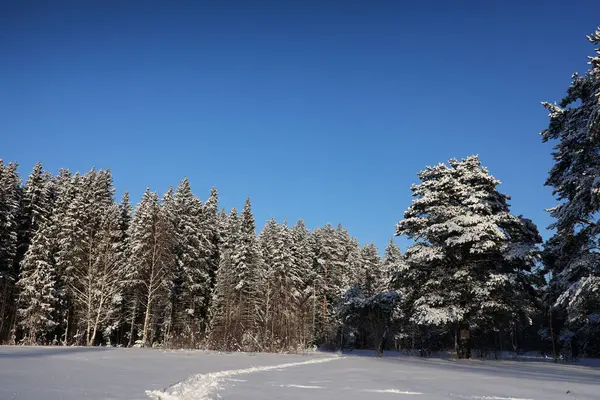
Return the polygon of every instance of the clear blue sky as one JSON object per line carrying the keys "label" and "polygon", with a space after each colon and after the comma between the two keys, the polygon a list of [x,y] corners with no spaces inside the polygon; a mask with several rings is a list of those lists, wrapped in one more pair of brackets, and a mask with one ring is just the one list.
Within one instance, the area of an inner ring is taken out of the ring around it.
{"label": "clear blue sky", "polygon": [[110,167],[120,195],[126,188],[137,201],[147,185],[162,193],[188,175],[195,192],[205,200],[212,185],[219,187],[223,207],[242,206],[245,196],[251,196],[258,226],[271,217],[292,222],[302,217],[310,227],[341,222],[363,243],[372,241],[383,248],[411,200],[409,188],[421,168],[452,158],[477,154],[502,183],[501,190],[512,196],[513,211],[531,218],[543,229],[551,222],[543,209],[555,205],[550,189],[543,186],[551,162],[551,145],[542,143],[538,134],[547,124],[547,114],[539,102],[561,100],[574,71],[585,72],[593,47],[584,39],[600,22],[600,1],[489,2],[477,1],[368,1],[227,1],[201,2],[25,1],[13,0],[0,3],[0,158],[18,161],[25,177],[38,159],[53,173],[63,166],[78,171]]}

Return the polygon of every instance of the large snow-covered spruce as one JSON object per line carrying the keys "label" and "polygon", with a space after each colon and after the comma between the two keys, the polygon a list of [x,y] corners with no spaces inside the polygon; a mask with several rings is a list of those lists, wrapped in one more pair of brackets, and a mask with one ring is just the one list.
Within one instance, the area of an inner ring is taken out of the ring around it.
{"label": "large snow-covered spruce", "polygon": [[303,304],[304,280],[306,276],[303,260],[297,263],[293,249],[293,236],[286,224],[280,225],[273,218],[266,225],[259,238],[264,268],[264,292],[265,296],[262,317],[264,329],[264,338],[267,348],[274,349],[280,348],[289,349],[305,340],[305,335],[302,304]]}
{"label": "large snow-covered spruce", "polygon": [[[559,338],[563,345],[563,350],[569,355],[576,355],[581,351],[592,354],[600,355],[600,152],[600,48],[596,48],[596,55],[589,58],[590,69],[583,75],[574,74],[566,97],[558,104],[543,103],[549,111],[550,122],[548,128],[541,133],[544,141],[558,142],[554,148],[553,156],[555,163],[549,174],[546,184],[552,187],[560,203],[549,211],[556,221],[549,227],[556,230],[555,235],[546,243],[545,254],[546,271],[552,275],[547,295],[551,335],[554,342]],[[593,44],[600,45],[600,28],[587,38]],[[560,331],[554,333],[554,327]]]}
{"label": "large snow-covered spruce", "polygon": [[264,315],[265,297],[263,291],[264,286],[265,272],[256,235],[255,221],[252,213],[250,199],[247,197],[241,216],[237,216],[237,212],[234,208],[227,219],[226,226],[224,230],[220,264],[216,274],[216,283],[212,298],[210,343],[211,347],[238,350],[242,349],[251,350],[262,350],[261,328]]}
{"label": "large snow-covered spruce", "polygon": [[21,183],[17,171],[17,163],[11,163],[5,164],[0,158],[0,338],[7,337],[12,328],[11,321],[14,321],[15,305],[15,293],[14,286],[18,272],[18,260],[17,252],[20,222],[22,197]]}
{"label": "large snow-covered spruce", "polygon": [[56,274],[52,251],[55,245],[52,235],[51,215],[53,211],[53,185],[50,174],[43,170],[42,164],[37,162],[25,185],[23,196],[23,214],[20,239],[20,249],[24,254],[23,259],[20,263],[19,278],[17,284],[18,297],[17,306],[18,327],[23,330],[23,342],[31,344],[46,343],[48,333],[56,326],[54,310],[58,300],[56,293]]}
{"label": "large snow-covered spruce", "polygon": [[143,196],[134,213],[129,232],[131,246],[129,263],[132,270],[131,277],[139,285],[141,311],[143,318],[140,341],[144,345],[152,345],[156,328],[164,321],[173,279],[176,270],[175,265],[175,258],[172,253],[172,241],[173,237],[168,217],[160,202],[157,194],[147,189]]}
{"label": "large snow-covered spruce", "polygon": [[397,235],[406,235],[415,242],[405,253],[405,267],[402,271],[404,279],[410,281],[406,295],[411,303],[412,321],[419,325],[450,326],[461,333],[462,340],[457,340],[457,350],[460,357],[470,357],[470,335],[485,335],[487,331],[505,329],[511,324],[529,324],[533,307],[532,273],[541,239],[535,226],[529,220],[510,214],[507,196],[497,191],[498,182],[481,163],[476,155],[460,160],[452,159],[447,163],[429,167],[419,173],[420,183],[412,186],[414,200],[397,226]]}
{"label": "large snow-covered spruce", "polygon": [[211,277],[209,263],[209,259],[211,255],[211,231],[207,225],[204,213],[204,207],[200,199],[192,194],[190,183],[187,178],[182,181],[173,195],[165,198],[164,208],[171,225],[170,229],[173,235],[171,243],[173,247],[171,251],[176,260],[177,266],[172,289],[170,310],[171,314],[169,330],[167,334],[169,338],[173,335],[171,331],[179,332],[179,336],[172,339],[195,347],[194,341],[201,337],[208,323],[208,307],[211,290]]}

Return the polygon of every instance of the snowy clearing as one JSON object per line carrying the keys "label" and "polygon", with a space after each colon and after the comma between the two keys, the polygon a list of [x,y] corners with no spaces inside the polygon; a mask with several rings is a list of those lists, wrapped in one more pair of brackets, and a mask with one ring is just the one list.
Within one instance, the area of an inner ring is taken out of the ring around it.
{"label": "snowy clearing", "polygon": [[[197,375],[173,386],[167,391],[146,391],[149,396],[158,400],[200,400],[209,399],[230,380],[230,377],[240,375],[268,371],[281,371],[288,368],[303,365],[322,363],[341,359],[337,357],[332,357],[328,358],[314,359],[299,362],[283,364],[271,366],[261,366],[242,369],[223,371]],[[314,386],[294,385],[280,385],[282,386],[306,388],[319,388]]]}
{"label": "snowy clearing", "polygon": [[[148,391],[162,399],[234,399],[339,399],[348,400],[369,398],[375,400],[411,398],[421,400],[440,399],[505,400],[597,400],[600,392],[600,369],[570,365],[557,365],[550,363],[499,361],[464,361],[402,357],[386,357],[381,359],[365,356],[332,357],[327,354],[312,354],[307,356],[239,353],[232,354],[198,351],[163,351],[146,349],[85,348],[71,347],[0,347],[0,400],[72,400],[85,399],[108,400],[149,400]],[[188,397],[180,397],[186,392]]]}

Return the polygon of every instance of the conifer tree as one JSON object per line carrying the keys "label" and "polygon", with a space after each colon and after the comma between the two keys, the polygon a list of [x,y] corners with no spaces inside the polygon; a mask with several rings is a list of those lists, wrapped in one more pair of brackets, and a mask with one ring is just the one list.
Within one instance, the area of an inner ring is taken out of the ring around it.
{"label": "conifer tree", "polygon": [[[60,223],[58,265],[64,271],[66,288],[69,297],[71,318],[76,331],[74,337],[77,343],[93,344],[102,307],[106,306],[106,299],[98,293],[105,282],[98,277],[111,271],[113,267],[106,269],[106,251],[113,252],[112,248],[106,249],[107,240],[112,242],[118,240],[118,235],[113,231],[118,228],[114,221],[110,222],[112,232],[108,232],[104,229],[107,216],[110,214],[113,219],[117,213],[110,208],[114,207],[112,177],[109,170],[92,170],[81,177],[76,174],[72,182],[74,191],[72,199],[66,206],[64,218]],[[102,235],[110,235],[109,239]]]}
{"label": "conifer tree", "polygon": [[[582,76],[574,73],[567,95],[559,104],[543,103],[550,113],[549,127],[542,132],[543,141],[557,141],[553,155],[555,163],[545,184],[552,187],[560,203],[549,211],[555,222],[549,227],[556,230],[555,235],[546,243],[545,260],[547,271],[551,276],[547,299],[549,310],[550,330],[555,327],[562,331],[551,335],[556,337],[559,333],[566,355],[575,356],[581,351],[587,354],[600,355],[600,302],[598,294],[600,288],[600,189],[600,105],[598,101],[600,94],[600,48],[596,48],[596,55],[590,58],[590,69]],[[593,44],[600,45],[600,27],[587,38]]]}
{"label": "conifer tree", "polygon": [[171,242],[172,236],[171,227],[166,213],[161,205],[157,194],[147,189],[143,196],[134,213],[130,229],[131,253],[129,262],[135,277],[140,283],[140,302],[143,314],[143,326],[141,334],[141,343],[145,346],[151,345],[153,341],[154,325],[159,324],[161,318],[161,314],[168,300],[175,271],[175,265],[174,258],[171,252],[172,246]]}
{"label": "conifer tree", "polygon": [[505,327],[508,320],[520,317],[527,318],[528,304],[516,304],[506,300],[517,296],[523,299],[526,291],[532,291],[530,278],[537,250],[536,244],[541,240],[534,225],[529,221],[510,214],[506,196],[498,192],[496,187],[500,182],[491,176],[475,155],[459,161],[454,159],[449,161],[449,166],[442,164],[427,168],[418,174],[421,182],[411,188],[415,198],[397,226],[397,235],[406,235],[415,242],[406,252],[406,262],[417,286],[413,292],[412,306],[413,310],[412,320],[419,325],[450,326],[455,330],[458,357],[470,357],[471,341],[470,335],[475,333],[484,334],[488,327],[484,323],[486,319],[500,321]]}
{"label": "conifer tree", "polygon": [[215,286],[212,294],[211,319],[209,339],[209,343],[212,348],[219,349],[233,350],[236,343],[235,336],[232,327],[234,316],[235,290],[234,292],[235,283],[234,268],[232,256],[233,252],[233,244],[238,240],[239,234],[239,221],[236,208],[232,208],[228,217],[223,209],[219,216],[219,220],[222,228],[222,245],[220,251],[220,260],[215,279]]}
{"label": "conifer tree", "polygon": [[53,198],[50,175],[42,169],[42,164],[37,162],[25,185],[23,196],[24,205],[21,241],[21,249],[25,254],[20,266],[19,279],[17,283],[18,295],[17,314],[19,327],[24,331],[24,342],[30,344],[45,343],[45,337],[57,324],[54,320],[54,313],[57,302],[56,289],[56,277],[53,252],[51,216],[53,208]]}
{"label": "conifer tree", "polygon": [[393,238],[391,238],[387,245],[385,249],[385,253],[382,262],[382,267],[385,278],[389,282],[393,277],[395,272],[399,269],[402,257],[400,249],[395,243]]}
{"label": "conifer tree", "polygon": [[360,282],[362,287],[363,294],[368,297],[380,292],[386,289],[386,283],[382,267],[378,248],[372,243],[361,248],[361,260],[362,274]]}
{"label": "conifer tree", "polygon": [[267,223],[260,234],[259,243],[263,264],[265,276],[263,281],[265,285],[263,289],[264,296],[263,305],[260,316],[264,331],[263,340],[271,345],[275,338],[275,326],[278,316],[276,313],[277,301],[282,300],[275,297],[279,292],[279,290],[286,290],[277,286],[282,282],[275,282],[277,273],[278,263],[277,257],[279,257],[281,250],[279,247],[279,239],[281,227],[273,217]]}
{"label": "conifer tree", "polygon": [[210,289],[210,275],[208,261],[211,250],[210,234],[203,213],[202,201],[193,195],[189,182],[186,177],[181,183],[175,192],[171,201],[165,203],[165,208],[172,223],[173,236],[172,240],[173,248],[172,252],[176,259],[178,266],[174,291],[174,315],[176,328],[183,335],[182,339],[193,346],[195,339],[203,333],[207,324]]}
{"label": "conifer tree", "polygon": [[118,327],[120,322],[118,314],[123,300],[123,283],[125,270],[124,265],[126,261],[121,241],[122,235],[119,205],[114,204],[105,211],[95,243],[96,250],[94,260],[93,270],[88,272],[93,280],[90,298],[93,311],[89,337],[87,341],[88,345],[94,345],[98,333],[101,328],[105,338],[109,338]]}
{"label": "conifer tree", "polygon": [[290,230],[291,240],[291,254],[299,275],[302,279],[299,284],[295,307],[299,312],[300,326],[299,330],[302,334],[299,345],[305,347],[312,342],[314,334],[314,320],[317,310],[315,287],[316,281],[316,275],[313,266],[314,259],[310,233],[302,220],[298,220],[294,227]]}
{"label": "conifer tree", "polygon": [[209,249],[208,259],[207,261],[210,278],[210,289],[212,290],[215,284],[216,274],[220,261],[220,249],[222,242],[223,231],[223,226],[219,216],[218,209],[219,195],[216,187],[211,187],[210,195],[205,204],[203,213],[204,219],[203,224],[208,233]]}
{"label": "conifer tree", "polygon": [[71,205],[78,191],[79,174],[72,175],[70,171],[62,168],[53,180],[55,188],[55,199],[53,212],[51,218],[51,230],[49,234],[53,246],[52,251],[55,263],[56,275],[56,289],[57,303],[55,320],[58,324],[57,329],[63,344],[67,344],[72,334],[73,314],[71,307],[73,303],[72,295],[69,289],[69,281],[66,269],[70,265],[72,237],[71,233],[74,226],[74,220],[70,218],[72,210]]}
{"label": "conifer tree", "polygon": [[53,197],[50,192],[50,187],[51,177],[49,173],[44,171],[41,163],[37,162],[34,167],[25,184],[23,191],[23,210],[21,218],[21,223],[19,231],[19,260],[23,257],[28,247],[32,237],[36,232],[41,221],[45,219],[51,210],[52,207]]}
{"label": "conifer tree", "polygon": [[119,214],[119,247],[118,251],[122,259],[120,272],[121,278],[120,284],[121,302],[118,319],[119,323],[121,329],[119,333],[122,337],[118,338],[118,341],[130,346],[134,344],[136,328],[138,329],[137,321],[139,316],[139,283],[129,262],[131,255],[130,229],[133,210],[131,205],[129,192],[125,191],[123,195],[121,201],[118,206]]}
{"label": "conifer tree", "polygon": [[4,164],[0,158],[0,340],[6,339],[14,324],[15,307],[14,286],[18,273],[18,266],[17,249],[18,241],[19,219],[22,214],[21,208],[22,194],[16,163]]}
{"label": "conifer tree", "polygon": [[338,326],[336,316],[336,307],[344,292],[345,284],[344,272],[346,264],[346,247],[341,243],[340,238],[344,232],[340,229],[335,229],[329,224],[321,228],[316,229],[313,235],[313,242],[315,257],[314,265],[316,276],[315,288],[319,310],[315,318],[315,341],[320,344],[332,344],[336,337]]}
{"label": "conifer tree", "polygon": [[255,221],[252,212],[250,199],[247,198],[240,217],[239,240],[233,242],[233,248],[232,255],[234,274],[236,280],[235,289],[237,300],[237,318],[239,333],[243,332],[242,339],[243,346],[249,349],[254,348],[259,342],[257,336],[259,332],[260,322],[259,315],[263,298],[261,291],[264,274],[262,263],[257,243]]}
{"label": "conifer tree", "polygon": [[260,236],[265,277],[264,278],[265,287],[264,314],[263,318],[265,330],[264,339],[270,348],[277,349],[288,349],[296,347],[302,339],[301,332],[303,315],[299,306],[303,300],[304,283],[303,278],[304,271],[301,264],[296,262],[292,248],[292,235],[286,224],[280,225],[273,219],[268,222]]}
{"label": "conifer tree", "polygon": [[48,335],[57,324],[54,319],[56,306],[58,302],[55,289],[56,277],[54,263],[51,253],[51,244],[48,237],[49,225],[47,221],[37,221],[38,228],[33,236],[31,243],[21,264],[20,278],[17,284],[19,294],[17,315],[18,319],[18,324],[24,335],[22,342],[26,344],[46,344]]}

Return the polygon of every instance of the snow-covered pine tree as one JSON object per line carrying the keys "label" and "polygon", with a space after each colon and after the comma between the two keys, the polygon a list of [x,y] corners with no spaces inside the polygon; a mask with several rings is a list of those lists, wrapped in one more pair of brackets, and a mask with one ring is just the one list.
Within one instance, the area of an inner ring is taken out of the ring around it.
{"label": "snow-covered pine tree", "polygon": [[0,158],[0,341],[7,340],[14,324],[15,309],[14,298],[14,286],[18,272],[18,261],[17,254],[19,219],[22,214],[21,208],[22,198],[21,182],[17,172],[17,163],[4,164]]}
{"label": "snow-covered pine tree", "polygon": [[56,294],[58,301],[55,310],[55,320],[58,324],[57,331],[63,344],[67,344],[72,336],[72,331],[73,313],[71,309],[72,301],[66,269],[70,265],[72,237],[71,233],[74,226],[74,220],[70,219],[72,210],[71,205],[78,190],[79,174],[73,176],[69,170],[61,169],[58,174],[53,180],[54,184],[55,198],[54,207],[51,219],[51,229],[49,235],[53,247],[52,252],[55,261],[56,277]]}
{"label": "snow-covered pine tree", "polygon": [[385,248],[384,256],[382,262],[382,267],[385,279],[389,282],[392,278],[397,270],[399,269],[402,258],[401,250],[395,243],[392,237]]}
{"label": "snow-covered pine tree", "polygon": [[141,343],[145,346],[151,345],[154,341],[155,326],[164,316],[164,310],[158,307],[167,304],[175,271],[174,258],[171,252],[172,247],[171,243],[172,237],[171,227],[166,214],[161,205],[157,194],[147,189],[144,194],[133,215],[130,230],[131,255],[129,261],[135,277],[140,283],[140,302],[143,314],[143,326],[141,334]]}
{"label": "snow-covered pine tree", "polygon": [[[205,203],[203,215],[204,217],[204,225],[208,231],[210,247],[208,257],[208,267],[210,278],[210,288],[211,292],[214,287],[216,278],[216,274],[220,261],[220,250],[222,242],[223,226],[220,219],[218,207],[219,199],[218,189],[212,186],[209,197]],[[210,306],[210,301],[208,305]]]}
{"label": "snow-covered pine tree", "polygon": [[260,242],[265,271],[264,284],[265,297],[263,310],[261,314],[263,322],[265,348],[278,351],[297,348],[303,340],[302,332],[303,318],[301,310],[298,306],[302,300],[304,286],[302,265],[298,264],[295,259],[292,248],[292,235],[286,223],[280,225],[273,219],[268,222],[260,236]]}
{"label": "snow-covered pine tree", "polygon": [[299,331],[301,335],[299,346],[305,348],[313,341],[314,335],[314,320],[317,310],[317,305],[315,293],[316,274],[313,268],[314,255],[311,243],[311,235],[302,220],[298,220],[290,232],[291,236],[291,252],[296,267],[302,279],[295,306],[299,313],[300,323]]}
{"label": "snow-covered pine tree", "polygon": [[24,253],[24,257],[20,264],[19,279],[17,283],[18,298],[17,321],[18,325],[23,332],[23,341],[28,344],[45,343],[49,332],[58,324],[55,320],[55,308],[58,301],[56,294],[56,277],[53,253],[54,245],[52,235],[51,217],[53,210],[54,192],[50,174],[43,170],[42,165],[38,162],[35,166],[25,185],[23,196],[24,211],[22,220],[21,249]]}
{"label": "snow-covered pine tree", "polygon": [[343,230],[334,228],[328,224],[326,226],[316,229],[312,234],[315,258],[314,266],[316,274],[315,289],[317,297],[318,311],[315,317],[315,339],[318,344],[334,345],[337,338],[338,322],[336,318],[336,305],[341,299],[344,292],[346,280],[344,276],[347,258],[346,248],[340,239],[343,235]]}
{"label": "snow-covered pine tree", "polygon": [[262,284],[264,273],[262,261],[257,243],[255,221],[252,212],[250,199],[247,198],[241,214],[240,223],[239,240],[233,243],[233,249],[232,256],[236,281],[235,289],[237,300],[237,318],[238,328],[234,330],[240,334],[242,346],[248,350],[256,349],[260,341],[259,335],[260,327],[260,312],[263,301]]}
{"label": "snow-covered pine tree", "polygon": [[379,347],[380,341],[384,334],[380,327],[381,322],[386,328],[386,335],[391,316],[383,321],[378,319],[378,312],[382,310],[376,302],[385,298],[378,296],[388,287],[383,271],[382,264],[377,247],[373,244],[368,244],[358,250],[358,255],[354,261],[357,265],[348,270],[352,284],[345,289],[344,300],[338,308],[338,312],[341,312],[342,322],[344,326],[344,342],[354,342],[354,346],[365,348]]}
{"label": "snow-covered pine tree", "polygon": [[[560,203],[549,212],[556,221],[549,227],[556,229],[556,233],[547,243],[545,249],[545,262],[551,279],[547,296],[550,313],[550,329],[555,325],[560,329],[560,338],[566,353],[574,357],[579,352],[592,355],[600,355],[600,146],[600,48],[596,48],[596,55],[590,58],[590,69],[582,76],[574,74],[567,95],[559,104],[542,103],[549,111],[550,123],[548,128],[542,132],[543,141],[557,141],[553,155],[555,163],[545,184],[552,187]],[[600,45],[600,27],[587,38],[593,44]]]}
{"label": "snow-covered pine tree", "polygon": [[123,299],[123,283],[126,271],[124,267],[126,260],[122,245],[121,216],[118,204],[113,204],[106,209],[100,225],[100,229],[95,238],[95,248],[94,263],[91,271],[87,271],[94,281],[89,283],[91,295],[89,296],[92,306],[92,318],[89,337],[87,341],[88,345],[94,345],[98,331],[101,330],[105,339],[109,339],[114,331],[119,328],[120,321],[119,314]]}
{"label": "snow-covered pine tree", "polygon": [[341,224],[336,231],[337,232],[342,249],[343,256],[342,283],[341,290],[344,292],[357,283],[362,281],[364,277],[364,268],[360,244],[358,240],[350,235],[347,230],[341,227]]}
{"label": "snow-covered pine tree", "polygon": [[372,243],[364,246],[361,250],[361,280],[357,282],[361,284],[363,294],[368,297],[380,292],[387,288],[378,248]]}
{"label": "snow-covered pine tree", "polygon": [[219,267],[216,274],[215,281],[215,286],[213,290],[210,314],[211,318],[209,341],[210,347],[215,349],[236,350],[240,350],[238,339],[235,332],[233,331],[236,320],[236,296],[235,292],[236,280],[233,258],[234,245],[239,241],[240,231],[240,223],[237,211],[234,207],[227,216],[223,209],[219,217],[219,221],[221,228],[221,243]]}
{"label": "snow-covered pine tree", "polygon": [[195,347],[197,341],[205,331],[207,324],[210,289],[210,276],[208,262],[211,250],[210,234],[203,213],[203,203],[193,194],[187,177],[180,184],[174,194],[171,202],[165,202],[165,208],[172,223],[173,236],[172,241],[173,248],[172,252],[177,262],[177,276],[175,280],[173,307],[173,334],[179,336],[184,345]]}
{"label": "snow-covered pine tree", "polygon": [[19,238],[19,250],[22,256],[26,252],[32,237],[36,232],[41,221],[45,219],[49,214],[52,207],[53,197],[48,186],[51,181],[51,175],[46,171],[44,171],[42,164],[38,161],[34,167],[27,180],[23,192],[23,213]]}
{"label": "snow-covered pine tree", "polygon": [[[405,258],[412,280],[416,286],[412,292],[413,321],[420,325],[444,326],[455,330],[456,349],[459,357],[470,357],[471,335],[485,336],[488,329],[507,329],[506,321],[528,316],[529,304],[515,304],[505,300],[517,297],[525,300],[524,291],[533,291],[528,278],[533,267],[537,250],[536,243],[542,241],[534,225],[529,221],[510,214],[507,196],[499,193],[496,187],[500,182],[491,176],[486,168],[482,167],[477,155],[460,160],[451,159],[448,166],[443,164],[427,168],[419,173],[420,183],[410,187],[415,198],[404,214],[404,219],[397,224],[397,235],[405,235],[416,242],[406,250]],[[484,324],[486,318],[498,321],[496,326],[491,327]]]}
{"label": "snow-covered pine tree", "polygon": [[123,195],[121,201],[118,206],[119,212],[119,229],[120,235],[118,251],[122,259],[121,265],[119,273],[121,277],[120,285],[121,301],[121,305],[118,318],[120,329],[117,334],[116,342],[124,343],[129,347],[133,345],[135,340],[135,334],[139,328],[138,319],[140,311],[139,303],[140,295],[140,284],[129,262],[131,255],[131,242],[129,236],[133,210],[130,200],[129,192],[125,191]]}
{"label": "snow-covered pine tree", "polygon": [[273,217],[266,224],[260,234],[258,243],[263,261],[264,273],[265,273],[263,281],[264,285],[263,291],[264,295],[263,303],[263,307],[260,311],[261,324],[264,330],[262,338],[266,345],[266,348],[273,351],[275,336],[275,325],[278,321],[278,317],[275,313],[275,309],[278,305],[274,296],[279,289],[276,285],[280,282],[275,283],[276,265],[277,263],[276,258],[280,250],[278,247],[281,227]]}
{"label": "snow-covered pine tree", "polygon": [[[116,241],[119,236],[115,233],[110,233],[111,239],[101,237],[108,234],[104,228],[105,219],[109,213],[114,216],[115,212],[109,210],[114,206],[112,178],[109,170],[92,170],[82,176],[75,175],[71,183],[74,187],[74,192],[72,200],[66,207],[64,218],[60,221],[59,248],[57,264],[64,272],[67,292],[70,299],[70,314],[73,322],[73,326],[76,330],[74,338],[76,343],[93,344],[94,336],[94,331],[97,327],[96,322],[101,308],[107,305],[103,296],[99,295],[103,282],[99,277],[105,269],[103,260],[106,255],[105,240]],[[119,228],[113,221],[110,225],[113,230]]]}
{"label": "snow-covered pine tree", "polygon": [[21,268],[17,284],[18,294],[17,323],[23,334],[22,343],[31,345],[48,343],[49,335],[57,323],[54,319],[55,315],[55,308],[58,302],[55,285],[56,277],[54,262],[51,252],[52,245],[49,235],[50,230],[49,219],[42,217],[36,221],[37,227],[24,258],[21,263]]}

